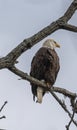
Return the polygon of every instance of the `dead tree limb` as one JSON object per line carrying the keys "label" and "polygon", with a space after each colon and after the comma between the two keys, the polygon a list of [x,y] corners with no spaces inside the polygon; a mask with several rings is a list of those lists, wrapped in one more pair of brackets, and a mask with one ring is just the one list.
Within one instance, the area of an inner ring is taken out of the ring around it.
{"label": "dead tree limb", "polygon": [[28,80],[30,82],[42,87],[46,88],[46,90],[51,91],[57,92],[64,95],[64,96],[68,96],[67,97],[75,99],[77,96],[77,94],[75,93],[70,92],[70,91],[63,88],[57,87],[53,87],[55,86],[51,87],[51,89],[47,87],[47,86],[44,82],[40,81],[39,80],[34,78],[34,77],[29,76],[28,74],[21,71],[14,66],[11,68],[9,68],[10,71],[21,77],[23,78],[21,79]]}
{"label": "dead tree limb", "polygon": [[44,39],[45,38],[49,35],[56,31],[60,29],[63,29],[75,32],[77,32],[77,27],[76,27],[72,25],[70,25],[67,23],[71,18],[75,12],[77,8],[77,0],[74,0],[71,4],[67,10],[64,15],[55,21],[53,22],[49,25],[37,33],[31,37],[23,40],[18,46],[11,51],[9,52],[11,53],[7,54],[8,55],[2,58],[0,58],[0,69],[7,68],[8,68],[15,64],[18,57],[24,52],[28,49],[29,49],[37,43]]}

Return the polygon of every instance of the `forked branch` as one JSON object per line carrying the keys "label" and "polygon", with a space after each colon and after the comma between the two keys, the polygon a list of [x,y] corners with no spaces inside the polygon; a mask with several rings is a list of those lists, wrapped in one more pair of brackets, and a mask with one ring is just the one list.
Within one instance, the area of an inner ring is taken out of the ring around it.
{"label": "forked branch", "polygon": [[18,57],[24,52],[28,49],[29,49],[37,43],[44,39],[45,38],[49,35],[56,31],[60,29],[63,29],[75,32],[77,32],[77,27],[76,27],[72,25],[70,25],[67,23],[71,18],[75,12],[77,8],[77,0],[74,0],[71,4],[67,10],[64,15],[55,21],[51,23],[51,24],[44,28],[40,31],[31,37],[23,40],[21,43],[8,54],[7,55],[6,57],[0,58],[0,69],[5,68],[7,68],[15,64]]}

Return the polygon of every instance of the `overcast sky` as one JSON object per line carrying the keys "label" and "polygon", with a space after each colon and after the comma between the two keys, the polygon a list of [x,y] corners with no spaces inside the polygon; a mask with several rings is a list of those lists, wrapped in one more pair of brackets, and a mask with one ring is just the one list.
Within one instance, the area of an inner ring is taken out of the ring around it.
{"label": "overcast sky", "polygon": [[[64,111],[58,104],[50,94],[46,94],[43,99],[43,103],[41,105],[34,102],[33,103],[30,84],[28,81],[20,80],[17,79],[21,78],[17,76],[9,71],[5,69],[4,70],[0,70],[0,107],[4,102],[6,99],[8,103],[3,110],[1,114],[6,116],[6,119],[0,120],[0,128],[3,128],[9,130],[61,130],[61,129],[65,130],[65,126],[69,121],[69,117]],[[30,37],[31,36],[39,31],[43,28],[63,15],[66,10],[70,4],[71,4],[72,0],[22,0],[0,0],[0,57],[4,56],[26,38]],[[35,53],[42,45],[43,41],[44,41],[48,38],[52,38],[59,43],[60,43],[61,47],[61,48],[56,50],[60,58],[60,71],[57,78],[55,85],[56,86],[63,87],[63,88],[71,90],[73,92],[77,92],[77,38],[77,33],[67,31],[63,30],[58,30],[51,35],[46,38],[32,48],[26,52],[21,56],[18,58],[19,64],[16,66],[23,71],[29,73],[30,71],[30,66],[32,58],[35,54]],[[77,11],[69,22],[77,26]],[[72,124],[70,128],[70,130],[76,130],[77,128]],[[68,99],[66,103],[69,103]],[[77,121],[77,116],[76,119]]]}

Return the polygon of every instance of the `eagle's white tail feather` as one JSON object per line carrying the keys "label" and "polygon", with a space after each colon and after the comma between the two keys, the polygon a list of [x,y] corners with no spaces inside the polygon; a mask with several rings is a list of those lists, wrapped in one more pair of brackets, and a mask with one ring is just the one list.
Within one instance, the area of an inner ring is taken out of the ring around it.
{"label": "eagle's white tail feather", "polygon": [[39,87],[37,89],[37,101],[38,103],[42,103],[43,93],[43,88]]}

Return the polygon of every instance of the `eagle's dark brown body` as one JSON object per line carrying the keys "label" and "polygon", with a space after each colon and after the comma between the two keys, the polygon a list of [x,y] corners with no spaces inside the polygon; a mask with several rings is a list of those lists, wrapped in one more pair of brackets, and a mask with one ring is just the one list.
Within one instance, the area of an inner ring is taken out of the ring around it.
{"label": "eagle's dark brown body", "polygon": [[[37,79],[42,80],[43,80],[48,83],[52,86],[55,82],[57,75],[58,72],[60,67],[59,66],[59,59],[57,53],[55,52],[56,51],[49,48],[43,47],[41,48],[40,48],[34,57],[31,64],[31,68],[30,75]],[[37,96],[37,88],[38,86],[32,83],[31,84],[32,88],[32,92],[35,99],[35,96]],[[44,94],[46,92],[43,92],[43,96]]]}

